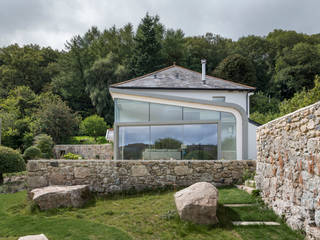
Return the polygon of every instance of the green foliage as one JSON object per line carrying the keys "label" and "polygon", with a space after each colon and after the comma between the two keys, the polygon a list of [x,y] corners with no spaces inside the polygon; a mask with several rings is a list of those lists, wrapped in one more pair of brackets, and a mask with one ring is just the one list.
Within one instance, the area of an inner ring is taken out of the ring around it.
{"label": "green foliage", "polygon": [[17,151],[7,147],[1,146],[0,147],[0,186],[3,182],[3,173],[7,173],[23,171],[25,170],[25,163],[20,153]]}
{"label": "green foliage", "polygon": [[250,119],[251,119],[258,123],[263,124],[264,124],[277,118],[281,116],[280,115],[279,113],[271,113],[269,112],[265,113],[255,112],[251,114],[250,115]]}
{"label": "green foliage", "polygon": [[320,76],[316,76],[314,82],[314,86],[315,87],[310,90],[304,90],[298,93],[294,94],[294,95],[291,99],[282,101],[279,106],[280,114],[281,116],[292,112],[297,110],[301,108],[312,104],[318,101],[320,101]]}
{"label": "green foliage", "polygon": [[71,137],[62,142],[64,144],[104,144],[108,143],[105,137],[106,136],[98,136],[95,140],[93,137],[87,136],[75,136]]}
{"label": "green foliage", "polygon": [[90,69],[86,71],[85,76],[87,86],[86,87],[87,92],[88,92],[93,105],[95,106],[98,114],[104,117],[104,118],[108,123],[112,124],[114,119],[114,104],[108,89],[111,84],[119,82],[125,79],[126,72],[123,66],[118,63],[115,59],[114,55],[110,54],[106,58],[97,60]]}
{"label": "green foliage", "polygon": [[239,83],[246,84],[250,86],[256,86],[256,74],[255,69],[253,65],[249,59],[238,54],[234,54],[229,56],[222,61],[214,71],[213,74],[214,76],[233,81]]}
{"label": "green foliage", "polygon": [[[274,111],[265,112],[265,113],[257,111],[251,114],[250,118],[255,121],[262,124],[266,123],[274,119],[290,113],[299,109],[305,107],[314,103],[318,101],[320,101],[320,77],[316,75],[314,82],[314,88],[313,88],[309,90],[305,90],[305,89],[300,92],[294,94],[294,95],[291,99],[282,101],[278,105],[278,109],[280,110],[273,112]],[[264,111],[263,109],[262,107],[262,111]]]}
{"label": "green foliage", "polygon": [[0,101],[0,117],[2,120],[2,143],[6,146],[14,148],[18,148],[25,149],[28,147],[28,143],[24,137],[31,133],[30,124],[33,120],[32,115],[38,106],[38,102],[36,96],[32,90],[28,87],[24,86],[20,86],[10,91],[8,97],[2,101]]}
{"label": "green foliage", "polygon": [[23,157],[25,161],[31,160],[35,160],[41,158],[42,154],[40,149],[39,148],[34,146],[31,146],[27,148],[24,152]]}
{"label": "green foliage", "polygon": [[53,151],[54,143],[52,137],[46,134],[40,134],[36,136],[35,135],[34,142],[34,146],[40,149],[41,153],[42,153],[42,157],[46,158],[50,158],[53,157]]}
{"label": "green foliage", "polygon": [[274,113],[279,112],[279,106],[280,100],[276,98],[269,97],[261,91],[260,91],[251,96],[250,99],[250,112],[254,112],[267,113],[269,112]]}
{"label": "green foliage", "polygon": [[6,97],[9,90],[14,89],[15,87],[24,85],[27,86],[35,92],[38,93],[44,90],[46,86],[56,74],[51,65],[56,62],[60,54],[59,52],[50,48],[41,48],[37,45],[32,44],[21,47],[15,44],[0,49],[0,97]]}
{"label": "green foliage", "polygon": [[106,133],[107,128],[108,130],[108,126],[105,122],[104,119],[100,117],[97,115],[93,115],[84,119],[80,124],[80,132],[85,135],[90,135],[88,136],[94,137],[95,141],[98,136],[104,136]]}
{"label": "green foliage", "polygon": [[65,159],[76,160],[82,159],[82,156],[77,154],[69,153],[68,153],[63,156]]}
{"label": "green foliage", "polygon": [[243,172],[242,177],[243,184],[246,180],[254,180],[255,172],[253,172],[247,169],[246,168]]}
{"label": "green foliage", "polygon": [[294,45],[292,49],[287,47],[283,51],[283,55],[277,58],[275,66],[274,85],[275,90],[278,95],[280,99],[286,99],[290,98],[297,92],[301,91],[302,88],[310,89],[314,86],[313,81],[315,75],[320,73],[320,45],[314,45],[306,43],[301,42]]}
{"label": "green foliage", "polygon": [[77,131],[79,122],[79,116],[70,109],[65,102],[62,101],[58,96],[50,94],[44,94],[40,96],[41,101],[40,106],[38,110],[35,115],[35,121],[33,127],[34,132],[38,134],[41,133],[45,133],[51,136],[56,143],[60,143],[63,139],[73,135]]}
{"label": "green foliage", "polygon": [[136,35],[134,39],[134,46],[132,56],[130,60],[129,68],[132,76],[140,76],[157,70],[163,66],[162,63],[163,59],[161,52],[161,43],[163,36],[164,30],[164,26],[158,21],[160,20],[158,16],[153,17],[148,14],[144,17],[138,27]]}

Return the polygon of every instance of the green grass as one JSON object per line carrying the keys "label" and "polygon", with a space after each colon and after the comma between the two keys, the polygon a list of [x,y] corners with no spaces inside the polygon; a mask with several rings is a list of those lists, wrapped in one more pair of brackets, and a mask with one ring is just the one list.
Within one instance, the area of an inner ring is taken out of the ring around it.
{"label": "green grass", "polygon": [[[220,222],[215,226],[203,226],[181,221],[176,211],[172,191],[155,193],[148,193],[132,195],[117,195],[106,198],[98,198],[90,203],[86,207],[79,209],[57,209],[45,212],[37,211],[30,212],[30,206],[26,201],[26,193],[22,192],[14,194],[0,195],[0,240],[8,240],[21,235],[45,233],[50,240],[67,239],[148,239],[223,239],[229,240],[238,239],[246,240],[263,239],[304,239],[304,236],[291,230],[271,211],[260,205],[256,200],[243,191],[233,188],[219,188],[219,206],[217,214]],[[236,227],[231,224],[233,220],[253,220],[276,221],[280,222],[281,226],[246,226]],[[256,203],[254,207],[234,208],[224,207],[222,203],[240,203]]]}
{"label": "green grass", "polygon": [[96,142],[94,138],[95,137],[85,136],[74,136],[65,140],[62,144],[104,144],[108,143],[106,139],[105,140],[105,136],[101,136],[97,137]]}
{"label": "green grass", "polygon": [[4,173],[3,176],[3,177],[7,177],[20,176],[27,175],[27,171],[23,171],[21,172],[8,173]]}

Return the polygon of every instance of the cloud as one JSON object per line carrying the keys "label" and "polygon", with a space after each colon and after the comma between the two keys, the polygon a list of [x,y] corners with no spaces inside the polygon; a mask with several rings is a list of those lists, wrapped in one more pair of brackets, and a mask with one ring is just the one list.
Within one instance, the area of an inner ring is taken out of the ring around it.
{"label": "cloud", "polygon": [[102,29],[115,25],[119,28],[130,21],[136,27],[139,23],[141,18],[148,12],[153,15],[158,14],[163,24],[168,28],[180,28],[188,35],[200,35],[210,32],[234,39],[251,34],[264,35],[276,28],[288,29],[311,34],[320,32],[320,26],[317,22],[320,16],[320,1],[314,0],[303,1],[295,0],[223,0],[204,0],[200,1],[190,0],[111,0],[30,0],[26,1],[10,0],[0,0],[0,47],[15,43],[23,44],[34,43],[44,46],[50,46],[54,48],[62,49],[65,42],[75,35],[82,34],[94,25]]}

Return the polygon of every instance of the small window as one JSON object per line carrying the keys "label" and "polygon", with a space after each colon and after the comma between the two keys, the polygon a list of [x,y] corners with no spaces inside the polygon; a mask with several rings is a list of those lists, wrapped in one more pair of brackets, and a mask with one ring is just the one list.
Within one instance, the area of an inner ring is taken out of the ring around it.
{"label": "small window", "polygon": [[212,100],[215,102],[225,102],[225,97],[221,96],[214,96],[213,98],[212,96]]}

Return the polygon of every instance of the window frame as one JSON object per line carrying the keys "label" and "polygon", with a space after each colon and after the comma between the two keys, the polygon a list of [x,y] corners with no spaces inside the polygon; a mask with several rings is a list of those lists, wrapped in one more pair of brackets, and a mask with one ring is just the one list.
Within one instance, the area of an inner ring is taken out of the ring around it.
{"label": "window frame", "polygon": [[[147,103],[149,104],[149,117],[148,121],[140,122],[114,122],[114,159],[119,160],[123,159],[118,159],[119,135],[119,127],[144,126],[149,126],[172,125],[177,125],[200,124],[217,124],[218,130],[217,148],[218,152],[217,154],[218,160],[222,160],[222,150],[221,146],[222,142],[221,135],[223,121],[222,123],[222,113],[227,113],[233,115],[235,122],[234,121],[235,127],[235,131],[237,131],[237,122],[236,118],[234,114],[230,112],[219,111],[213,110],[212,111],[220,112],[220,116],[219,120],[183,120],[184,112],[184,108],[192,108],[202,110],[206,110],[211,111],[206,109],[173,105],[171,106],[182,107],[182,120],[166,121],[150,121],[150,102],[135,100],[131,101],[137,101]],[[238,138],[236,133],[235,144],[237,147]],[[236,157],[236,161],[238,153],[236,147],[235,151]],[[115,105],[115,112],[117,115],[116,103]],[[122,98],[118,98],[114,100],[116,101]],[[165,106],[166,104],[158,103]],[[125,99],[129,101],[131,100]],[[167,104],[168,105],[172,104]]]}
{"label": "window frame", "polygon": [[[212,101],[215,102],[226,102],[226,97],[224,96],[212,96]],[[214,98],[221,99],[223,99],[223,101],[215,101]]]}

